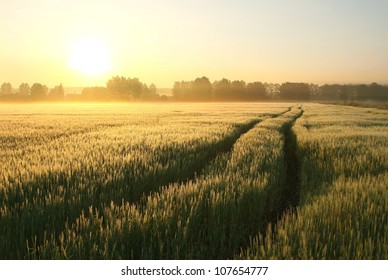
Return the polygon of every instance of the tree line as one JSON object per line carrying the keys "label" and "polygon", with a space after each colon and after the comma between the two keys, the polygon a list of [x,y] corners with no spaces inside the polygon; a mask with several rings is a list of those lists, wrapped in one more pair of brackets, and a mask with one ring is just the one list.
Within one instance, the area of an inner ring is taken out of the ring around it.
{"label": "tree line", "polygon": [[178,100],[201,101],[207,101],[211,100],[218,101],[246,101],[267,100],[268,98],[266,87],[261,82],[247,83],[241,80],[232,81],[225,79],[211,83],[207,77],[196,78],[194,81],[187,81],[175,82],[172,92],[174,99]]}
{"label": "tree line", "polygon": [[62,84],[51,89],[40,83],[35,83],[31,86],[26,83],[21,83],[17,90],[13,88],[11,84],[6,82],[1,85],[0,92],[0,100],[33,101],[61,101],[65,100],[84,101],[128,101],[145,100],[198,101],[202,102],[213,101],[242,101],[246,102],[255,101],[330,101],[353,102],[370,100],[375,101],[388,101],[388,86],[375,83],[368,85],[363,84],[355,85],[326,84],[321,86],[315,84],[286,82],[282,84],[255,82],[246,83],[242,80],[231,81],[225,78],[212,82],[205,76],[189,81],[175,81],[172,90],[172,96],[159,96],[155,84],[146,85],[137,78],[132,78],[120,76],[114,76],[106,82],[106,87],[85,87],[80,94],[65,95]]}
{"label": "tree line", "polygon": [[21,83],[16,91],[13,89],[11,83],[6,82],[1,85],[0,92],[0,98],[7,100],[40,100],[44,99],[49,100],[56,100],[56,101],[64,99],[64,89],[62,84],[59,85],[49,90],[47,86],[40,83],[35,83],[31,86],[27,83]]}
{"label": "tree line", "polygon": [[142,83],[138,78],[129,78],[121,76],[115,76],[108,80],[105,87],[87,87],[82,90],[81,98],[88,100],[96,100],[100,101],[119,100],[117,101],[124,100],[128,101],[135,100],[155,100],[158,98],[156,85],[152,83],[148,86],[146,83]]}
{"label": "tree line", "polygon": [[0,92],[0,100],[31,101],[62,101],[66,100],[75,101],[104,101],[137,100],[141,99],[148,100],[158,99],[157,90],[155,84],[148,85],[142,82],[137,78],[131,78],[116,76],[108,80],[105,87],[96,86],[94,87],[84,87],[81,94],[71,94],[65,95],[64,86],[61,84],[49,90],[47,86],[40,83],[35,83],[31,86],[27,83],[21,83],[18,89],[14,89],[10,83],[6,82],[1,85]]}
{"label": "tree line", "polygon": [[211,82],[207,77],[203,77],[190,81],[185,81],[175,82],[172,92],[174,99],[184,101],[274,101],[278,100],[291,101],[333,101],[352,102],[372,100],[373,101],[388,101],[388,86],[381,85],[374,83],[367,85],[363,84],[359,85],[351,85],[327,84],[320,86],[315,84],[286,82],[281,84],[256,82],[247,83],[241,80],[230,81],[224,78],[218,81]]}

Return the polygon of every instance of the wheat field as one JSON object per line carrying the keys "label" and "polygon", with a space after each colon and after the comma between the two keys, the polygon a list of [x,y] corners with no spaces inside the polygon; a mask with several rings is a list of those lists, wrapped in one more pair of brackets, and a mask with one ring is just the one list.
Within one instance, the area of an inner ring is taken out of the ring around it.
{"label": "wheat field", "polygon": [[71,103],[67,104],[0,104],[0,259],[388,259],[388,129],[388,111],[330,105],[278,103],[142,103],[136,104]]}

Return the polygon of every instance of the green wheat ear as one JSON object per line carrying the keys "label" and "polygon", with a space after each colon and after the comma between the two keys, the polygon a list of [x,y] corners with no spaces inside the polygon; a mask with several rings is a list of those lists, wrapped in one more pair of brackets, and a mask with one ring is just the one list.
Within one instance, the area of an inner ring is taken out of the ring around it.
{"label": "green wheat ear", "polygon": [[16,114],[0,113],[0,138],[1,152],[0,171],[0,251],[0,259],[304,259],[387,259],[387,253],[387,140],[386,127],[388,112],[383,110],[312,104],[223,104],[166,104],[159,106],[148,104],[96,104],[86,109],[78,104],[25,105],[26,113]]}

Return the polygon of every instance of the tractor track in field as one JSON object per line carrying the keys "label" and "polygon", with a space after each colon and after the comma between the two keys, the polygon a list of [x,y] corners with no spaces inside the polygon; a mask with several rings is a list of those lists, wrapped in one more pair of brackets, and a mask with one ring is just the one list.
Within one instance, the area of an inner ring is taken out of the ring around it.
{"label": "tractor track in field", "polygon": [[[141,201],[135,202],[140,209],[145,205],[147,200],[147,196],[151,195],[160,191],[163,187],[175,184],[179,185],[189,181],[195,181],[198,176],[203,175],[207,167],[220,155],[230,153],[236,143],[243,135],[247,133],[251,130],[258,124],[264,120],[261,119],[254,119],[249,122],[244,124],[239,125],[235,130],[228,138],[229,138],[222,147],[215,152],[211,153],[206,157],[204,158],[200,165],[193,169],[190,175],[186,176],[182,176],[173,180],[166,181],[160,182],[159,187],[149,193],[145,193],[140,200]],[[277,114],[272,114],[269,118],[276,118],[281,116],[291,111],[292,107],[287,108],[289,109]]]}
{"label": "tractor track in field", "polygon": [[[284,159],[286,166],[285,178],[284,182],[285,182],[284,188],[281,195],[282,199],[279,205],[276,210],[269,214],[267,225],[274,224],[283,217],[286,213],[293,212],[299,204],[300,198],[300,159],[298,156],[298,150],[297,137],[292,128],[297,120],[303,115],[304,111],[301,109],[300,113],[296,115],[292,121],[285,124],[282,131],[284,139]],[[263,229],[265,231],[267,227]]]}
{"label": "tractor track in field", "polygon": [[287,166],[286,178],[288,187],[285,191],[285,197],[288,199],[285,204],[285,208],[295,208],[299,204],[300,196],[300,160],[298,157],[298,152],[297,137],[292,128],[298,118],[299,118],[304,114],[302,109],[301,112],[294,121],[285,128],[284,133],[285,144],[284,145],[286,166]]}
{"label": "tractor track in field", "polygon": [[[243,135],[247,133],[263,120],[261,118],[257,118],[245,123],[237,126],[229,136],[221,143],[219,148],[211,152],[203,159],[199,165],[193,166],[190,170],[190,174],[180,174],[173,178],[164,178],[156,184],[154,190],[144,193],[142,198],[136,198],[132,201],[118,197],[106,197],[102,196],[102,189],[113,188],[122,183],[111,184],[109,183],[95,186],[96,192],[91,195],[87,194],[87,190],[85,187],[85,193],[82,197],[92,200],[99,211],[112,202],[116,203],[123,202],[128,202],[136,204],[142,208],[141,204],[145,202],[143,199],[155,192],[159,192],[163,187],[172,184],[186,182],[190,180],[195,180],[198,174],[202,174],[207,166],[220,155],[228,153],[232,151],[235,144]],[[52,229],[46,226],[46,217],[51,213],[51,221],[63,220],[70,224],[73,224],[81,211],[86,211],[85,205],[89,202],[79,201],[71,201],[68,194],[64,194],[64,200],[63,204],[56,204],[48,208],[41,204],[31,205],[24,209],[17,210],[16,216],[29,218],[29,212],[39,211],[39,218],[42,225],[39,224],[39,228],[35,230],[34,225],[28,225],[27,231],[31,231],[31,235],[28,235],[23,238],[32,242],[34,238],[37,245],[44,243],[44,235],[55,234],[55,230],[60,232],[63,228]],[[37,180],[26,185],[24,191],[28,192],[30,185],[39,184],[44,189],[50,189],[45,187],[49,182],[51,177],[50,173],[37,178]],[[76,171],[69,179],[65,173],[56,174],[61,185],[71,187],[74,180],[78,176]],[[283,115],[290,111],[292,107],[278,114],[269,115],[269,118],[275,118]],[[18,226],[16,223],[13,230],[18,231]],[[29,196],[34,197],[35,193],[33,191]],[[71,216],[69,212],[75,212]],[[10,219],[15,216],[9,216]]]}

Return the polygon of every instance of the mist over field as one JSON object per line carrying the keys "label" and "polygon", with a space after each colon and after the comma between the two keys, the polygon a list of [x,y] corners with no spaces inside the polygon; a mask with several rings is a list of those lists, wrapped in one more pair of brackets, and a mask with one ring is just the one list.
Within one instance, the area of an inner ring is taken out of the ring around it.
{"label": "mist over field", "polygon": [[[0,59],[0,259],[5,260],[369,260],[388,260],[388,48],[388,1],[313,0],[309,1],[264,0],[260,1],[198,0],[66,0],[1,0],[0,5],[0,32],[2,36]],[[217,275],[230,276],[253,275],[256,268],[249,269],[250,262],[243,262],[244,269],[217,267]],[[365,273],[376,273],[373,267],[353,262],[355,269],[340,277]],[[11,279],[21,275],[3,275],[3,270],[11,270],[10,262],[0,262],[0,278]],[[313,264],[316,276],[337,272],[331,267],[321,266],[321,274]],[[23,273],[29,272],[28,266],[23,266]],[[293,274],[284,269],[286,277]]]}

